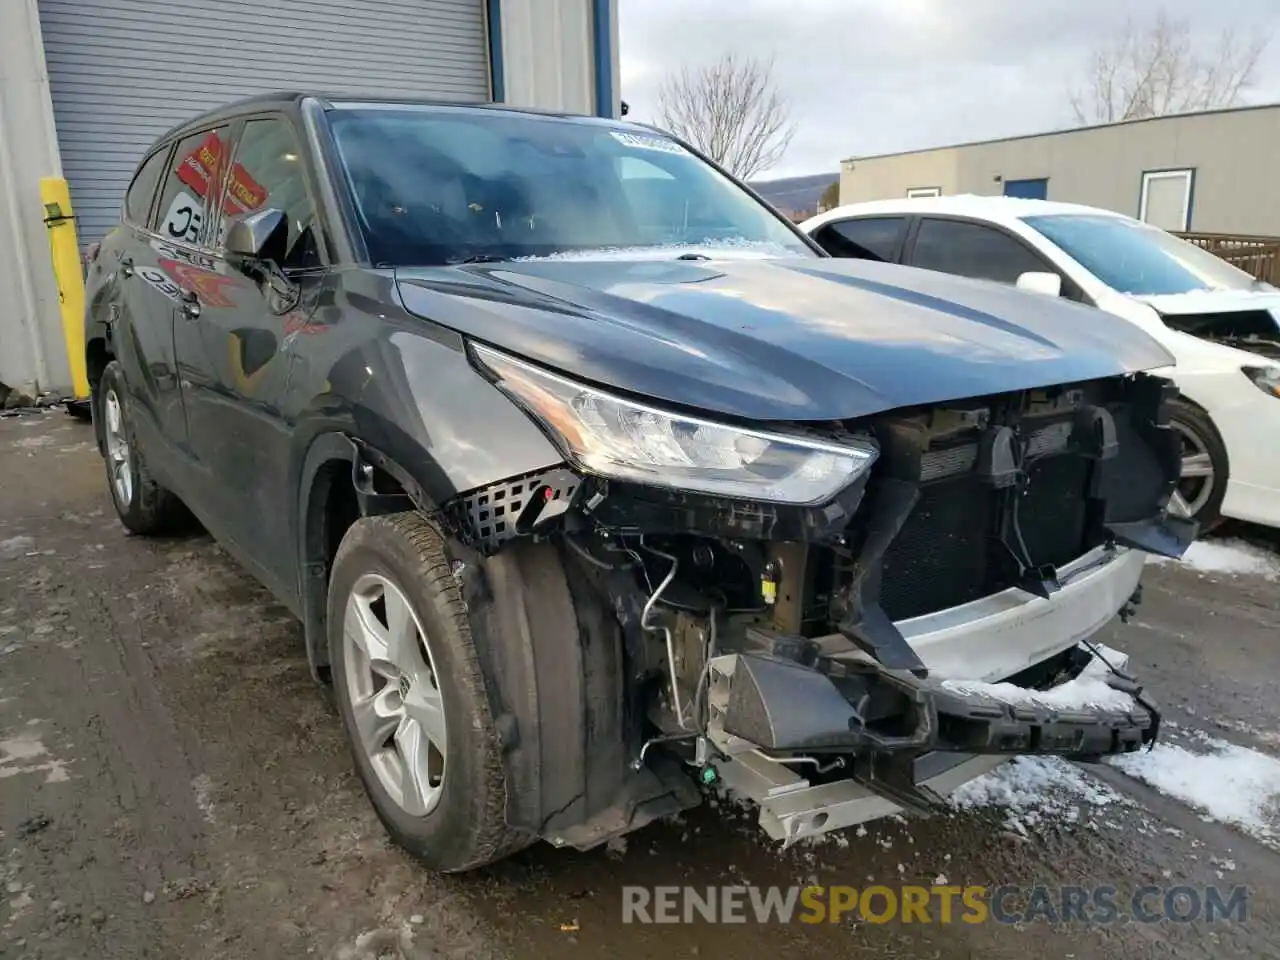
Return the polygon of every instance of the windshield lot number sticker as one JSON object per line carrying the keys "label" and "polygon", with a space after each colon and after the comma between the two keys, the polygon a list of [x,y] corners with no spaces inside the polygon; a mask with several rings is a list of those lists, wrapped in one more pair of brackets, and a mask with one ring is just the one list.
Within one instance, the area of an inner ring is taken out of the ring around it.
{"label": "windshield lot number sticker", "polygon": [[611,131],[611,135],[619,142],[629,147],[680,155],[687,155],[687,151],[679,144],[665,138],[648,136],[625,132]]}

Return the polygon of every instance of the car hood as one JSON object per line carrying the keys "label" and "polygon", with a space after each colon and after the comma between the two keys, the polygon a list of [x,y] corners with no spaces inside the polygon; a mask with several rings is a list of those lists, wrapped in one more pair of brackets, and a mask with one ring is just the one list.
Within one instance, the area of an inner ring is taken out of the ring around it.
{"label": "car hood", "polygon": [[1257,291],[1196,291],[1183,294],[1136,297],[1132,298],[1152,307],[1162,318],[1165,324],[1206,343],[1230,349],[1232,355],[1221,355],[1221,360],[1238,366],[1240,362],[1277,361],[1280,357],[1280,291],[1261,290]]}
{"label": "car hood", "polygon": [[1147,334],[1100,311],[995,284],[902,267],[849,260],[797,259],[694,261],[547,259],[397,271],[398,288],[407,311],[570,376],[663,402],[751,420],[831,420],[852,418],[896,408],[1096,378],[1167,366],[1173,358]]}
{"label": "car hood", "polygon": [[1150,305],[1161,314],[1173,316],[1218,313],[1229,313],[1264,310],[1269,312],[1275,317],[1280,317],[1280,291],[1270,290],[1244,291],[1224,290],[1205,290],[1178,294],[1154,295],[1130,295],[1134,299]]}

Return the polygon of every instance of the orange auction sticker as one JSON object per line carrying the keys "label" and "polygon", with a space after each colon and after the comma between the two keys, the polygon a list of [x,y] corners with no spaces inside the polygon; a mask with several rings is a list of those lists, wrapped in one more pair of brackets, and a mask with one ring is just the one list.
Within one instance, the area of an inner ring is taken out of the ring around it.
{"label": "orange auction sticker", "polygon": [[[203,200],[208,200],[211,181],[220,180],[225,161],[225,144],[216,132],[210,132],[198,146],[181,161],[177,170],[177,177]],[[233,215],[248,213],[259,208],[266,202],[268,191],[250,176],[241,164],[235,163],[224,200],[227,212]]]}

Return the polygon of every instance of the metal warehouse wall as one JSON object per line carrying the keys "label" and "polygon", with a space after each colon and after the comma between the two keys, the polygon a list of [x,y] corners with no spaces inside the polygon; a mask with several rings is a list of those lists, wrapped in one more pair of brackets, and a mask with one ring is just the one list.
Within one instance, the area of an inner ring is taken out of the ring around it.
{"label": "metal warehouse wall", "polygon": [[903,197],[910,188],[939,186],[944,194],[1000,195],[1003,180],[1048,178],[1048,199],[1088,204],[1138,216],[1143,172],[1180,168],[1195,168],[1190,230],[1280,235],[1280,179],[1275,172],[1275,158],[1280,150],[1280,107],[1263,107],[1157,119],[889,156],[847,160],[841,166],[840,203]]}
{"label": "metal warehouse wall", "polygon": [[[63,176],[37,0],[0,0],[0,383],[30,393],[68,390],[70,377],[39,192],[40,178]],[[487,14],[494,91],[511,104],[580,113],[618,116],[619,104],[617,0],[474,0]],[[282,81],[273,87],[286,89],[292,84]]]}
{"label": "metal warehouse wall", "polygon": [[35,0],[0,0],[0,383],[31,395],[47,384],[67,385],[70,379],[38,185],[43,176],[61,176],[61,172]]}

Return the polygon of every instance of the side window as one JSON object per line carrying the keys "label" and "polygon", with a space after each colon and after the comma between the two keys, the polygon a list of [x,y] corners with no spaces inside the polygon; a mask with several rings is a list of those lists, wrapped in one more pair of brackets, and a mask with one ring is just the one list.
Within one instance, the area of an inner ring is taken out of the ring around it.
{"label": "side window", "polygon": [[132,224],[146,227],[150,225],[149,218],[153,199],[164,169],[164,165],[170,149],[166,146],[147,157],[140,166],[126,194],[125,203],[125,219]]}
{"label": "side window", "polygon": [[815,241],[833,256],[888,262],[894,261],[905,219],[901,217],[873,217],[831,222],[823,226],[814,236]]}
{"label": "side window", "polygon": [[993,228],[978,224],[958,221],[925,218],[921,222],[910,261],[913,266],[967,277],[997,281],[1012,284],[1024,272],[1041,271],[1056,272],[1043,258],[1015,239]]}
{"label": "side window", "polygon": [[227,219],[273,207],[284,213],[288,229],[278,248],[266,254],[283,268],[305,268],[321,265],[316,238],[315,211],[307,189],[300,148],[289,123],[277,118],[248,120],[241,135],[222,204],[220,234],[224,233]]}
{"label": "side window", "polygon": [[224,126],[188,136],[179,142],[162,188],[157,230],[163,237],[192,244],[199,244],[204,240],[209,200],[214,194],[215,185],[221,182],[228,128]]}

